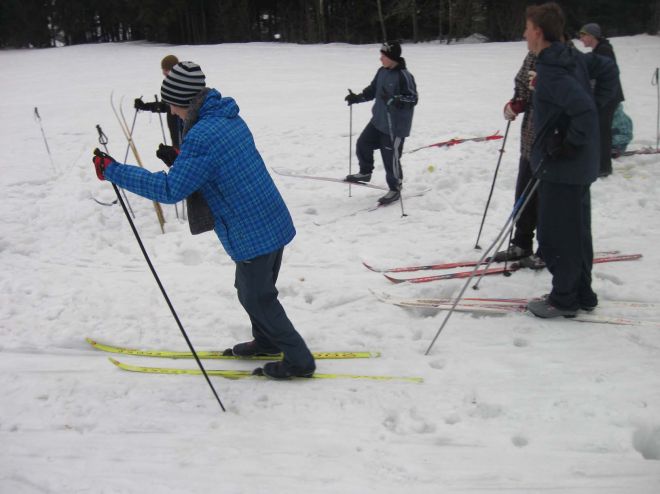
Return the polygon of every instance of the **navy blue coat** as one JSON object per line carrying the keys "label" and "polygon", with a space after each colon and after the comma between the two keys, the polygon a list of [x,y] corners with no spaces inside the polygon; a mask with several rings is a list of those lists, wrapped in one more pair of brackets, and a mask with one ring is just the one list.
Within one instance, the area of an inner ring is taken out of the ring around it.
{"label": "navy blue coat", "polygon": [[406,137],[410,135],[412,123],[414,108],[418,101],[418,95],[415,81],[413,76],[406,68],[405,60],[403,60],[393,69],[380,68],[369,86],[363,90],[362,95],[364,101],[376,100],[372,109],[372,115],[371,123],[381,132],[389,136],[390,130],[387,116],[389,111],[392,123],[392,132],[395,137]]}
{"label": "navy blue coat", "polygon": [[[533,97],[535,138],[532,147],[532,168],[536,176],[542,180],[557,183],[587,185],[597,180],[600,165],[598,112],[590,84],[589,59],[582,53],[557,41],[539,53],[537,60],[537,81]],[[563,151],[557,157],[551,158],[549,153],[559,148]],[[594,59],[593,63],[599,66],[600,60]]]}

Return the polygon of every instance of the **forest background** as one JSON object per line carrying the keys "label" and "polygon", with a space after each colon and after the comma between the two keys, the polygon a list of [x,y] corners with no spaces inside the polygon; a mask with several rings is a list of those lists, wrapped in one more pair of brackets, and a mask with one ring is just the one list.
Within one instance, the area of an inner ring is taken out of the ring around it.
{"label": "forest background", "polygon": [[[49,47],[101,42],[142,40],[175,44],[213,44],[231,42],[274,41],[296,43],[373,43],[396,39],[416,42],[437,40],[448,43],[476,34],[490,41],[520,40],[524,25],[524,11],[527,5],[543,2],[525,0],[194,0],[1,0],[0,5],[0,48]],[[563,0],[558,2],[566,12],[568,34],[574,34],[585,22],[598,22],[608,37],[643,33],[657,34],[660,27],[660,0]]]}

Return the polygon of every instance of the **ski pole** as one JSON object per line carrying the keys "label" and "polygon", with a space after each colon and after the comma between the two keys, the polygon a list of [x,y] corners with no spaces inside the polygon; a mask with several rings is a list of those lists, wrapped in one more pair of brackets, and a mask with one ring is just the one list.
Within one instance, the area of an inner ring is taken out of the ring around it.
{"label": "ski pole", "polygon": [[[131,216],[135,219],[135,214],[124,189],[119,189],[125,201],[129,211],[131,212]],[[93,201],[102,206],[113,206],[117,203],[117,199],[111,202],[103,202],[96,199],[92,197]],[[135,115],[133,118],[133,123],[131,126],[131,134],[133,134],[133,130],[135,127],[135,122],[137,119],[137,108],[135,111]],[[128,153],[129,147],[126,147],[126,153],[124,156],[124,164],[128,158]],[[101,130],[97,124],[97,131],[101,134]],[[104,135],[105,141],[107,145],[108,140],[107,136]]]}
{"label": "ski pole", "polygon": [[657,107],[656,130],[656,151],[660,151],[660,85],[659,76],[660,68],[656,68],[653,75],[651,84],[657,87]]}
{"label": "ski pole", "polygon": [[[162,115],[159,110],[158,114],[161,130],[164,144],[167,145],[167,141],[165,133],[162,119]],[[156,103],[158,103],[158,97],[159,96],[155,95],[154,96]]]}
{"label": "ski pole", "polygon": [[[467,288],[481,266],[488,254],[498,242],[502,243],[509,228],[513,228],[517,220],[524,209],[538,186],[539,179],[531,179],[534,181],[528,195],[523,194],[516,203],[504,226],[494,241],[483,254],[479,261],[466,281],[440,326],[425,353],[425,356],[429,354],[437,339],[461,300]],[[492,261],[492,257],[490,258],[488,266]],[[532,182],[531,180],[528,187]]]}
{"label": "ski pole", "polygon": [[[120,189],[124,199],[132,217],[135,219],[135,215],[125,192],[123,189]],[[134,129],[138,112],[136,108],[131,128],[130,133],[133,134]],[[123,162],[126,163],[128,156],[130,145],[127,145]]]}
{"label": "ski pole", "polygon": [[54,172],[57,173],[57,170],[54,164],[52,157],[47,140],[43,127],[40,115],[36,106],[34,109],[34,116],[38,123],[40,127],[42,135],[50,162]]}
{"label": "ski pole", "polygon": [[502,146],[499,151],[499,155],[491,186],[481,223],[476,242],[474,248],[480,251],[479,241],[482,231],[487,213],[494,189],[499,169],[504,152],[507,139],[511,123],[510,119],[507,123],[507,125],[503,139]]}
{"label": "ski pole", "polygon": [[[114,190],[132,230],[137,242],[148,265],[171,312],[184,338],[200,369],[212,391],[223,412],[226,412],[225,408],[208,375],[181,322],[149,257],[130,215],[117,186],[112,182]],[[106,154],[109,154],[107,146],[107,138],[103,133],[99,125],[96,126],[99,133],[99,143],[105,148]],[[93,151],[96,156],[104,156],[98,148]]]}
{"label": "ski pole", "polygon": [[[514,206],[513,212],[516,213],[508,230],[509,246],[511,242],[514,227],[533,196],[537,187],[538,179],[531,178]],[[506,235],[501,238],[501,239],[495,248],[494,252],[498,252],[506,239]],[[511,276],[511,271],[507,271],[508,258],[505,258],[504,275],[507,276]],[[488,269],[494,261],[494,256],[490,256],[484,269]],[[483,277],[481,275],[473,287],[473,289],[478,290],[479,289],[479,285]]]}
{"label": "ski pole", "polygon": [[[352,130],[353,116],[352,105],[349,105],[349,175],[353,174],[352,173]],[[349,197],[352,197],[352,187],[349,181]]]}
{"label": "ski pole", "polygon": [[[157,111],[159,120],[164,144],[167,145],[167,140],[166,135],[164,131],[164,128],[162,119],[162,115],[160,111]],[[179,219],[179,215],[177,203],[175,203],[174,206],[176,218]],[[154,97],[157,104],[158,102],[158,95],[154,95]]]}
{"label": "ski pole", "polygon": [[407,215],[404,210],[403,198],[402,189],[402,172],[398,154],[398,146],[395,141],[391,116],[388,106],[387,111],[387,116],[389,132],[392,145],[393,161],[393,172],[395,177],[398,181],[399,198],[401,209],[401,213],[402,217],[406,217]]}
{"label": "ski pole", "polygon": [[[110,103],[114,114],[127,141],[128,145],[133,152],[138,166],[143,167],[142,163],[127,123],[123,110],[123,99],[120,101],[119,112],[114,104],[113,98],[113,94],[111,91],[110,99]],[[153,204],[162,233],[165,234],[164,227],[165,219],[160,204],[153,200]],[[133,121],[135,122],[137,111]]]}

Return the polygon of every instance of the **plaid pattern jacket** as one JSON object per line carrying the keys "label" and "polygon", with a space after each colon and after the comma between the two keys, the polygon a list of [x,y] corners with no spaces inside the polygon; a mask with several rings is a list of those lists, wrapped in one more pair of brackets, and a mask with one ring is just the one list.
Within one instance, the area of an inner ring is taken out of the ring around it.
{"label": "plaid pattern jacket", "polygon": [[160,172],[153,173],[140,167],[115,163],[108,166],[105,172],[105,178],[125,189],[152,200],[164,203],[175,203],[200,190],[215,217],[215,231],[225,250],[234,261],[245,261],[274,251],[289,243],[296,233],[289,211],[271,178],[255,145],[252,135],[244,121],[238,115],[239,109],[233,98],[223,98],[217,90],[209,90],[199,110],[198,120],[186,134],[178,157],[168,173]]}
{"label": "plaid pattern jacket", "polygon": [[529,86],[529,71],[536,71],[536,56],[530,51],[525,58],[514,80],[514,100],[523,102],[525,108],[521,128],[521,154],[524,159],[531,162],[531,151],[534,138],[533,119],[533,105],[532,100],[533,92]]}

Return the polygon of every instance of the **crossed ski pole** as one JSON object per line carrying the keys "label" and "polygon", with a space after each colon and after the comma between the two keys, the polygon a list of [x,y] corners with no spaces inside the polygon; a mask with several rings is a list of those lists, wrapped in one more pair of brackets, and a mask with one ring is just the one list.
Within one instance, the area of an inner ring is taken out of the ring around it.
{"label": "crossed ski pole", "polygon": [[[157,111],[160,124],[160,126],[164,144],[167,145],[167,140],[165,132],[162,117],[161,111]],[[179,215],[177,203],[174,204],[176,218],[180,220]],[[155,101],[158,102],[158,96],[154,94]],[[183,208],[183,201],[182,203],[182,210]],[[132,133],[132,128],[131,130],[131,135]],[[137,114],[137,110],[136,108],[136,112]],[[128,154],[128,150],[127,148],[127,152]]]}
{"label": "crossed ski pole", "polygon": [[[526,187],[523,193],[518,200],[504,226],[496,238],[484,253],[475,266],[470,276],[469,276],[445,317],[442,323],[428,347],[424,355],[429,355],[429,354],[440,334],[445,327],[451,316],[462,299],[465,292],[488,255],[497,244],[496,251],[502,244],[506,237],[514,227],[520,216],[538,187],[539,179],[532,178]],[[494,256],[491,256],[484,270],[485,272],[492,262]],[[478,287],[478,282],[473,286],[476,290]]]}
{"label": "crossed ski pole", "polygon": [[[112,183],[113,188],[120,204],[129,223],[137,242],[148,265],[171,312],[189,348],[223,412],[227,411],[226,410],[205,369],[186,332],[182,324],[150,259],[129,212],[116,184]],[[99,124],[96,127],[99,134],[99,143],[104,147],[106,155],[110,155],[107,146],[108,141]],[[93,151],[96,156],[103,156],[103,154],[98,148]]]}

